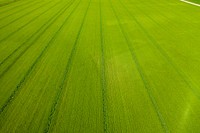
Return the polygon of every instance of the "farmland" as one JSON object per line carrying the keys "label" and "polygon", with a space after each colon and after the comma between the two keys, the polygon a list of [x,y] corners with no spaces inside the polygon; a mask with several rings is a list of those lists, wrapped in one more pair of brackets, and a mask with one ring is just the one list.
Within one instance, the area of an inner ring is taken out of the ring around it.
{"label": "farmland", "polygon": [[[200,33],[200,7],[192,5],[176,0],[71,0],[20,0],[16,1],[6,0],[0,0],[0,133],[10,133],[14,132],[25,133],[51,132],[60,133],[160,133],[199,133],[200,129]],[[198,0],[190,0],[190,1],[198,3]]]}

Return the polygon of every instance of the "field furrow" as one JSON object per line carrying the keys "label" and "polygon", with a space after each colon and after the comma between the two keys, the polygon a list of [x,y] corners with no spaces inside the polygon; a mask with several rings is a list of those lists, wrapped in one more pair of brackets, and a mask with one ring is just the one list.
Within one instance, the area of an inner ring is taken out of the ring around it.
{"label": "field furrow", "polygon": [[0,0],[0,133],[47,133],[51,132],[56,133],[199,133],[200,116],[200,73],[199,69],[200,65],[200,13],[199,0],[190,0],[186,1],[174,0],[139,0],[34,0]]}

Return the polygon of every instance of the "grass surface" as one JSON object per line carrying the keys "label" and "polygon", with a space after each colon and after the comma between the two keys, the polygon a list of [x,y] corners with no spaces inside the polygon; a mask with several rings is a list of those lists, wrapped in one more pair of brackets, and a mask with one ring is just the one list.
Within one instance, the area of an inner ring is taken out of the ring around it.
{"label": "grass surface", "polygon": [[[182,133],[198,133],[200,130],[199,123],[200,125],[200,73],[199,69],[200,65],[200,27],[200,15],[199,17],[200,8],[175,0],[171,0],[167,1],[163,0],[86,0],[53,0],[49,1],[45,0],[28,1],[23,0],[7,4],[0,7],[0,133],[16,132],[25,133],[29,132],[86,133],[93,133],[102,132],[111,133],[124,132],[131,133],[135,132],[142,133],[159,133],[163,132]],[[1,4],[6,1],[0,1]]]}

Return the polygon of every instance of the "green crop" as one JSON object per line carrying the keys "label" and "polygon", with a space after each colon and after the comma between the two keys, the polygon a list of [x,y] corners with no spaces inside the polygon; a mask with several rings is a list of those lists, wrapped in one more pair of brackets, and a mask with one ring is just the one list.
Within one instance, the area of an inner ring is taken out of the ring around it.
{"label": "green crop", "polygon": [[[0,0],[0,133],[8,133],[12,132],[27,133],[49,132],[62,133],[160,133],[199,133],[200,129],[200,73],[199,69],[200,65],[200,7],[177,0],[100,0],[14,0]],[[192,0],[189,2],[194,2],[198,4],[198,0]]]}

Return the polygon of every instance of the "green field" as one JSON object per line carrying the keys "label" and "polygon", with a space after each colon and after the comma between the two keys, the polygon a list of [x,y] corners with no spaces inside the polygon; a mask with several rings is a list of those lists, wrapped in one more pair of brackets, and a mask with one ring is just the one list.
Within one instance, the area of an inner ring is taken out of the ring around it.
{"label": "green field", "polygon": [[0,0],[0,133],[37,133],[41,132],[68,133],[167,133],[200,133],[200,33],[200,7],[192,5],[176,0],[20,0],[16,1],[6,0]]}
{"label": "green field", "polygon": [[200,4],[200,0],[189,0],[187,1],[193,2],[199,4]]}

